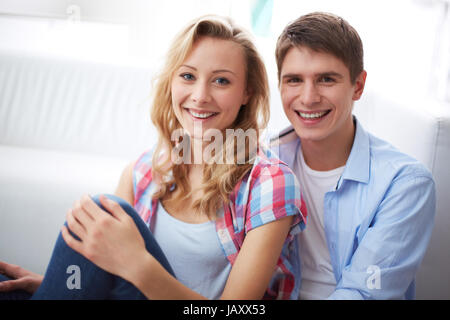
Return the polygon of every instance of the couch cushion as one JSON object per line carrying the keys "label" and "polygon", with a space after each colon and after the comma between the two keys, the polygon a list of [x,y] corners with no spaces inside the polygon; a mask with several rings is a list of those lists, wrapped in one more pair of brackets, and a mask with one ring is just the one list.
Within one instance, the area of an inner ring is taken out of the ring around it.
{"label": "couch cushion", "polygon": [[122,171],[128,162],[124,159],[87,155],[78,153],[7,146],[0,146],[0,259],[6,261],[20,265],[36,272],[44,273],[60,228],[64,222],[67,210],[84,194],[113,193],[119,180]]}
{"label": "couch cushion", "polygon": [[2,50],[0,54],[0,144],[83,152],[88,152],[105,155],[136,157],[145,148],[154,144],[155,130],[150,121],[150,92],[153,73],[150,67],[121,62],[113,63],[101,63],[67,58],[20,52],[10,52]]}
{"label": "couch cushion", "polygon": [[406,97],[401,101],[394,99],[380,98],[380,94],[368,94],[360,104],[355,106],[355,111],[365,128],[377,136],[390,142],[402,151],[414,157],[421,162],[432,172],[436,185],[436,212],[435,223],[429,246],[417,276],[416,291],[418,299],[450,299],[450,252],[447,247],[450,242],[450,199],[449,195],[450,185],[450,171],[448,165],[450,161],[450,104],[431,100],[422,100],[408,101]]}

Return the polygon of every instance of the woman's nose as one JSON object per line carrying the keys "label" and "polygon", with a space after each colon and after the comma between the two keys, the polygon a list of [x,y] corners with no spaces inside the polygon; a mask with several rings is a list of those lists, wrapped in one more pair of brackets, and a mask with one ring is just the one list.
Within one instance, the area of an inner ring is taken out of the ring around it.
{"label": "woman's nose", "polygon": [[193,90],[191,97],[193,101],[199,104],[207,103],[211,101],[211,98],[210,89],[207,83],[199,82],[194,85]]}

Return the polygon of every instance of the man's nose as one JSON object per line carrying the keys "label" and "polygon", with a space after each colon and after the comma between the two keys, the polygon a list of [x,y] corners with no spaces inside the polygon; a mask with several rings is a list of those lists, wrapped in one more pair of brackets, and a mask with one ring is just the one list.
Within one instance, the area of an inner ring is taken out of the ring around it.
{"label": "man's nose", "polygon": [[315,104],[320,102],[321,98],[321,97],[317,88],[315,84],[311,82],[305,82],[302,89],[301,96],[301,101],[303,105],[307,106],[311,106]]}

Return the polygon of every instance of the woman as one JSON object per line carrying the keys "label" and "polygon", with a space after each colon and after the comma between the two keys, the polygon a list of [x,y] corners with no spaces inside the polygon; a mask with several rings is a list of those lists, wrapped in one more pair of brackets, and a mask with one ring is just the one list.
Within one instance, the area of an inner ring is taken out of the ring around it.
{"label": "woman", "polygon": [[[303,228],[305,209],[295,177],[287,166],[255,143],[268,120],[269,106],[267,77],[264,65],[248,35],[228,19],[214,16],[205,16],[191,23],[176,37],[168,53],[166,63],[156,82],[151,115],[159,134],[158,142],[154,150],[147,152],[124,170],[114,196],[84,197],[67,213],[67,225],[63,227],[44,279],[18,267],[9,274],[22,284],[15,287],[34,292],[32,299],[139,299],[259,299],[263,298],[296,299],[298,295],[299,273],[293,236]],[[235,135],[221,141],[220,137],[229,132],[245,132],[244,142],[235,146]],[[69,270],[79,270],[81,282],[73,282]],[[11,289],[11,281],[4,281],[0,290]],[[7,264],[0,264],[6,272],[12,268]]]}

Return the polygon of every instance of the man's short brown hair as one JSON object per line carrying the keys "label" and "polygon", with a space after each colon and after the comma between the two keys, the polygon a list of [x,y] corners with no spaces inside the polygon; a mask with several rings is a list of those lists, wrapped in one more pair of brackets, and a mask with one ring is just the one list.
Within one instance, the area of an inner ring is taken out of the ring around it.
{"label": "man's short brown hair", "polygon": [[340,59],[349,68],[351,82],[354,84],[358,76],[363,70],[363,47],[362,42],[356,30],[346,21],[340,17],[329,13],[318,12],[314,12],[301,17],[287,25],[279,37],[277,42],[276,51],[276,59],[278,71],[278,79],[280,80],[282,64],[287,53],[292,47],[299,47],[304,46],[316,51],[328,53],[333,55]]}

